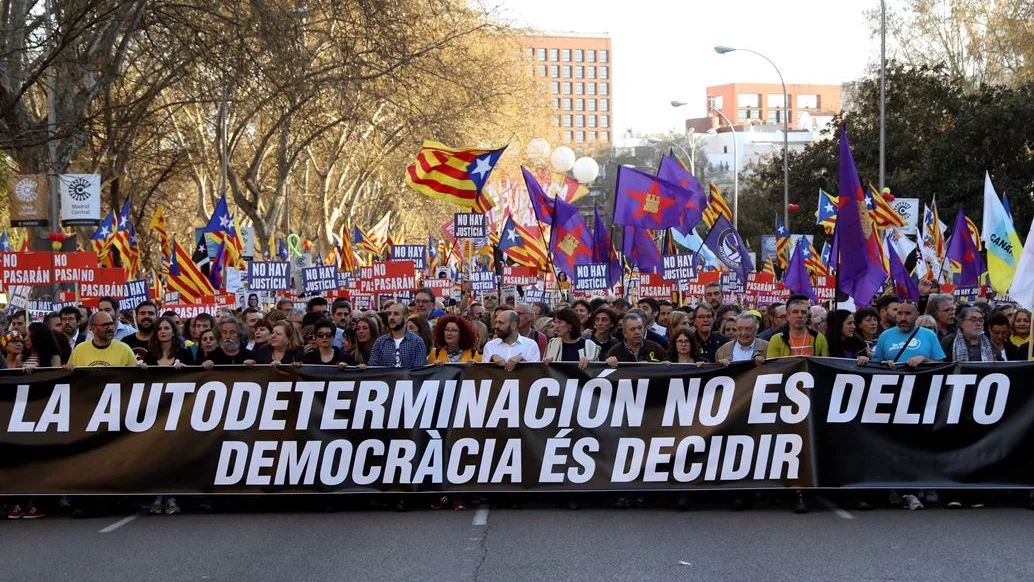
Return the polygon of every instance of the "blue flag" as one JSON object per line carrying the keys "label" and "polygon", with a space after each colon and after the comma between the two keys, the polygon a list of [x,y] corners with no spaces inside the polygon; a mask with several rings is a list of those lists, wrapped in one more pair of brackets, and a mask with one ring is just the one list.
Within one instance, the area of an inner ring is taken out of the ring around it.
{"label": "blue flag", "polygon": [[497,247],[501,252],[516,247],[523,247],[525,243],[517,229],[511,215],[507,215],[507,217],[500,232],[500,238]]}
{"label": "blue flag", "polygon": [[721,262],[732,271],[736,272],[742,280],[746,281],[747,273],[754,270],[754,266],[749,256],[747,248],[738,232],[723,214],[719,214],[708,234],[704,241],[705,246],[712,251]]}
{"label": "blue flag", "polygon": [[12,248],[10,242],[8,233],[5,228],[0,235],[0,251],[5,252],[11,252]]}
{"label": "blue flag", "polygon": [[791,292],[806,295],[811,298],[812,302],[819,303],[812,286],[802,252],[803,245],[798,243],[795,247],[784,275],[783,283]]}

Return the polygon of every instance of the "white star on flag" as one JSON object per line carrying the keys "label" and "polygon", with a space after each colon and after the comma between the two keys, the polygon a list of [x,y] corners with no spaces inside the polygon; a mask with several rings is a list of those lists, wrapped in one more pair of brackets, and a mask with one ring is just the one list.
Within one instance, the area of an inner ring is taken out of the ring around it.
{"label": "white star on flag", "polygon": [[119,225],[120,229],[126,229],[128,224],[128,217],[124,216],[120,218]]}
{"label": "white star on flag", "polygon": [[507,232],[506,236],[510,242],[516,242],[518,238],[517,234],[514,228],[510,228]]}
{"label": "white star on flag", "polygon": [[828,213],[829,213],[833,212],[834,208],[831,203],[827,203],[825,207],[825,211]]}
{"label": "white star on flag", "polygon": [[228,230],[231,225],[232,225],[232,221],[228,215],[223,215],[225,216],[220,217],[219,222],[220,220],[220,226],[224,229]]}
{"label": "white star on flag", "polygon": [[108,231],[107,227],[103,227],[100,229],[100,233],[105,239],[109,235],[109,231]]}
{"label": "white star on flag", "polygon": [[483,179],[485,174],[491,170],[491,166],[489,163],[489,159],[486,155],[486,157],[482,157],[475,160],[476,166],[471,172],[471,174],[478,174],[479,178]]}

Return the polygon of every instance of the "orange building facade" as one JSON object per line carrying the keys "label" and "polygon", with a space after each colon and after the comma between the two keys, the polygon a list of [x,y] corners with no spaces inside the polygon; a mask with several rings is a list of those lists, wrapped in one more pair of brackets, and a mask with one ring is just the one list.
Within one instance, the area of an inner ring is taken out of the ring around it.
{"label": "orange building facade", "polygon": [[738,125],[761,123],[781,124],[787,114],[791,128],[797,124],[801,114],[806,112],[812,116],[834,115],[840,111],[842,104],[842,85],[787,84],[786,89],[789,107],[784,104],[784,96],[781,84],[731,83],[722,85],[710,86],[706,88],[706,105],[720,111],[729,119]]}
{"label": "orange building facade", "polygon": [[613,142],[613,104],[612,91],[613,73],[611,43],[609,35],[570,33],[528,32],[524,38],[525,49],[533,64],[533,74],[548,84],[554,115],[554,123],[559,128],[563,143],[580,153],[589,152],[610,146]]}

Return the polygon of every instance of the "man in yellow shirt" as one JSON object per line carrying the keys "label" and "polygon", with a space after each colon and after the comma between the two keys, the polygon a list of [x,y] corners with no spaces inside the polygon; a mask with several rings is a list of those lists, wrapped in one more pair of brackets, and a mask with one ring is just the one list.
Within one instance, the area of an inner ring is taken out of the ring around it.
{"label": "man in yellow shirt", "polygon": [[102,366],[137,366],[138,362],[131,348],[121,341],[114,339],[115,333],[115,323],[109,314],[103,311],[99,311],[90,316],[89,327],[92,333],[92,337],[75,347],[65,368],[70,371],[79,366],[91,367]]}

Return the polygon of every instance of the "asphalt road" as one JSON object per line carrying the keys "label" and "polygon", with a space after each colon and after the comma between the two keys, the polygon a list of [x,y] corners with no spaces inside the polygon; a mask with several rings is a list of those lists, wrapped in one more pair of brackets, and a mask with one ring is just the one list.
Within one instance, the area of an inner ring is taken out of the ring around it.
{"label": "asphalt road", "polygon": [[763,507],[735,514],[721,505],[698,506],[683,514],[670,509],[583,509],[573,512],[549,502],[530,502],[520,509],[383,511],[357,510],[326,512],[271,511],[155,516],[133,514],[78,520],[58,516],[0,523],[0,580],[187,581],[191,580],[490,581],[728,580],[919,581],[1031,580],[1034,576],[1034,552],[1030,552],[1034,514],[1021,505],[959,510],[929,509],[915,513],[896,508],[857,512],[819,503],[807,515],[794,515],[785,507]]}

